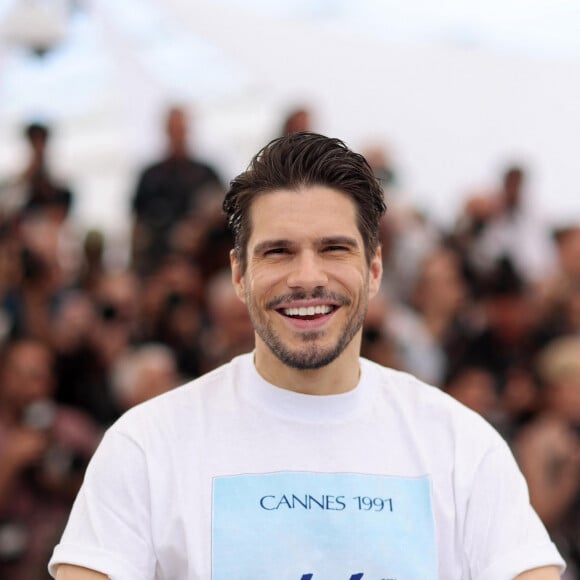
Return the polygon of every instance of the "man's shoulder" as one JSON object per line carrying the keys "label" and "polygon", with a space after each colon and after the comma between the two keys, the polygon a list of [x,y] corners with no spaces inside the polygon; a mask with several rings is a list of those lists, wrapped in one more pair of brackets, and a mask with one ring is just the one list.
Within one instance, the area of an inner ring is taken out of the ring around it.
{"label": "man's shoulder", "polygon": [[198,420],[210,409],[219,409],[226,406],[229,400],[233,397],[236,378],[240,367],[245,364],[244,359],[252,355],[241,355],[227,363],[199,377],[180,385],[169,391],[154,397],[127,410],[113,425],[112,430],[139,438],[148,433],[152,435],[157,432],[167,430],[171,431],[178,430],[184,425]]}
{"label": "man's shoulder", "polygon": [[362,358],[362,364],[367,368],[367,373],[374,377],[381,397],[385,398],[389,406],[396,405],[401,412],[415,417],[426,426],[445,425],[461,429],[472,426],[476,431],[491,433],[495,432],[491,425],[480,415],[467,407],[436,386],[427,383],[407,372],[386,367]]}
{"label": "man's shoulder", "polygon": [[426,382],[414,375],[406,371],[384,366],[364,358],[361,358],[361,365],[366,375],[376,382],[383,391],[392,392],[404,398],[413,398],[418,397],[439,400],[443,401],[447,399],[447,395],[437,387]]}
{"label": "man's shoulder", "polygon": [[147,174],[162,172],[170,170],[172,171],[176,168],[184,168],[217,176],[217,171],[210,163],[202,159],[191,156],[186,156],[188,157],[178,158],[178,159],[170,157],[159,159],[148,164],[143,168],[142,173]]}

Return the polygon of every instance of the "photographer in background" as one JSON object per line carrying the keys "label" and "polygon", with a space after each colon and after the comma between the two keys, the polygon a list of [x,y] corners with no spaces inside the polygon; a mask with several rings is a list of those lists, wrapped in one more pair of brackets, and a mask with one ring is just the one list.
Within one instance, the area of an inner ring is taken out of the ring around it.
{"label": "photographer in background", "polygon": [[0,355],[0,577],[12,580],[37,580],[46,578],[46,559],[65,522],[74,497],[80,485],[86,465],[100,438],[100,432],[89,418],[76,410],[56,405],[52,399],[55,384],[53,368],[53,353],[41,342],[28,338],[7,343]]}
{"label": "photographer in background", "polygon": [[28,152],[28,158],[25,166],[18,175],[0,180],[0,215],[5,219],[14,219],[40,217],[56,224],[62,224],[70,213],[74,200],[74,193],[55,176],[50,165],[50,157],[51,127],[43,123],[31,122],[24,127],[22,135],[27,144]]}
{"label": "photographer in background", "polygon": [[580,578],[580,338],[576,335],[562,335],[553,340],[542,349],[535,360],[540,386],[540,403],[534,416],[517,434],[514,441],[514,452],[528,483],[531,503],[569,564],[564,580]]}

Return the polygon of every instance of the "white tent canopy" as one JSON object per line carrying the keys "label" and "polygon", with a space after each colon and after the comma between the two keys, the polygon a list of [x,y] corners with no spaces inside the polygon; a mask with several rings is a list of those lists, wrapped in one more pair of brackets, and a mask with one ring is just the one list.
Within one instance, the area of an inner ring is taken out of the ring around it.
{"label": "white tent canopy", "polygon": [[[22,162],[21,126],[30,119],[44,118],[55,126],[54,162],[73,184],[78,200],[74,216],[81,227],[99,227],[121,238],[128,222],[128,203],[138,168],[163,148],[159,117],[168,102],[184,102],[195,114],[193,141],[198,154],[217,165],[226,180],[243,168],[255,150],[276,133],[286,110],[297,103],[312,108],[316,130],[343,138],[357,149],[372,141],[385,144],[393,152],[406,195],[424,211],[443,223],[452,220],[467,190],[493,185],[506,162],[517,160],[529,166],[534,200],[552,223],[580,219],[580,199],[576,177],[576,155],[580,148],[580,25],[580,6],[559,0],[496,0],[471,6],[457,0],[434,4],[419,0],[307,1],[95,0],[0,0],[0,125],[0,178],[17,170]],[[41,5],[50,7],[44,42],[56,46],[41,57],[32,53],[27,21],[42,29],[30,14]],[[15,18],[24,5],[29,17]]]}

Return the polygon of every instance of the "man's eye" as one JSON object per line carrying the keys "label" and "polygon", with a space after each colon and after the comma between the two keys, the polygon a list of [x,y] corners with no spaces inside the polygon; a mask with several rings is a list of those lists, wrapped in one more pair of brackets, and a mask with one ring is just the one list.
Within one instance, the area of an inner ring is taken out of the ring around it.
{"label": "man's eye", "polygon": [[266,256],[284,254],[288,252],[289,251],[285,248],[273,248],[264,252],[265,257]]}
{"label": "man's eye", "polygon": [[347,246],[339,245],[334,245],[330,246],[326,246],[325,251],[330,252],[343,252],[348,251],[349,248]]}

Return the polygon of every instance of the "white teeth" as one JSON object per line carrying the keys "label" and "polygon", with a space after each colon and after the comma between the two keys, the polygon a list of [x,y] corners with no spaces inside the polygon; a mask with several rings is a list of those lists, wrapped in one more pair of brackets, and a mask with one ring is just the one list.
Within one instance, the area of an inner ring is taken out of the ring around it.
{"label": "white teeth", "polygon": [[328,305],[322,305],[318,306],[314,306],[295,308],[288,308],[283,310],[284,314],[288,316],[310,316],[318,314],[325,314],[329,313],[332,309],[332,307]]}

